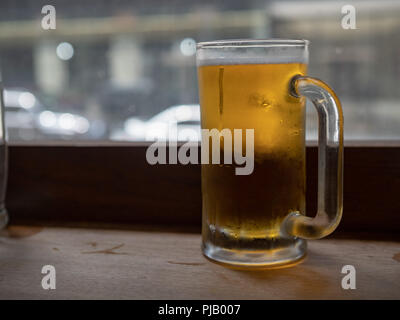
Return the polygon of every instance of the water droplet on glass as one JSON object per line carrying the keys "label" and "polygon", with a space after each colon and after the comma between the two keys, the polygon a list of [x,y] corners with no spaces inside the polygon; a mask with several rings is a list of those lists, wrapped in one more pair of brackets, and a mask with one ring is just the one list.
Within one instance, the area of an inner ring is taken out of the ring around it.
{"label": "water droplet on glass", "polygon": [[268,108],[271,105],[264,95],[258,93],[254,93],[249,96],[249,104],[255,106],[264,108]]}
{"label": "water droplet on glass", "polygon": [[296,136],[300,134],[300,130],[294,129],[296,130],[292,130],[290,133],[291,135]]}

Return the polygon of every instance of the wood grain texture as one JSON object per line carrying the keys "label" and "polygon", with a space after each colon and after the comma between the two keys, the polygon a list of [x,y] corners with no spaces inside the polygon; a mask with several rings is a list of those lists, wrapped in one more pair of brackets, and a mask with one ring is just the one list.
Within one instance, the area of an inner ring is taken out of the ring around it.
{"label": "wood grain texture", "polygon": [[[159,232],[123,231],[81,229],[14,227],[0,234],[0,299],[26,299],[30,298],[43,299],[117,299],[400,299],[400,243],[392,242],[331,239],[309,242],[309,253],[304,262],[293,267],[266,271],[244,271],[232,270],[213,263],[204,258],[200,251],[200,235],[194,234]],[[41,267],[48,264],[55,266],[57,274],[57,290],[44,291],[41,287]],[[341,285],[341,268],[348,264],[354,265],[357,272],[356,290],[342,290]]]}
{"label": "wood grain texture", "polygon": [[[56,146],[52,145],[38,146],[11,146],[7,204],[11,217],[11,222],[15,224],[41,224],[50,225],[90,223],[122,224],[179,225],[200,227],[201,219],[201,178],[199,165],[162,165],[152,166],[147,163],[145,153],[148,146],[141,144],[117,144],[105,146]],[[344,189],[344,212],[343,219],[336,233],[345,232],[385,232],[400,233],[400,201],[398,195],[400,188],[400,147],[395,144],[386,146],[349,146],[345,148]],[[314,215],[316,211],[317,165],[317,148],[310,145],[307,149],[307,215]]]}

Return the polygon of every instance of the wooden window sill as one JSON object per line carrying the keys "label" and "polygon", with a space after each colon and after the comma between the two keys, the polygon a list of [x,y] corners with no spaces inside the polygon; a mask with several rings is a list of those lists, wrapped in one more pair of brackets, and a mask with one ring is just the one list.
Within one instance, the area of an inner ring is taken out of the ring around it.
{"label": "wooden window sill", "polygon": [[[146,160],[147,144],[121,144],[95,145],[12,145],[9,149],[9,174],[6,204],[12,224],[39,224],[56,225],[63,224],[74,225],[82,223],[115,224],[180,225],[200,228],[201,218],[201,177],[199,165],[149,165]],[[368,141],[353,143],[347,141],[344,154],[344,215],[336,233],[349,232],[400,233],[400,228],[398,192],[400,188],[400,141],[378,142]],[[317,151],[316,146],[307,146],[307,184],[306,211],[308,215],[313,216],[317,209]]]}
{"label": "wooden window sill", "polygon": [[[309,254],[303,262],[293,267],[266,271],[244,271],[232,270],[213,263],[204,258],[200,251],[200,235],[196,233],[153,231],[100,230],[96,229],[10,226],[7,230],[0,231],[0,299],[72,299],[283,299],[400,299],[400,242],[391,241],[371,240],[329,239],[309,242]],[[40,285],[42,277],[41,268],[47,264],[53,265],[56,269],[57,277],[57,290],[43,290]],[[357,272],[356,290],[345,290],[341,289],[342,267],[348,264],[354,265]]]}

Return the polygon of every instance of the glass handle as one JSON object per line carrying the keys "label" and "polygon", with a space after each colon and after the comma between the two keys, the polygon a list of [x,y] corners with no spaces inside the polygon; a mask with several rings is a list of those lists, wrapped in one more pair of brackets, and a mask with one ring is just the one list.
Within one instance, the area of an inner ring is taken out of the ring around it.
{"label": "glass handle", "polygon": [[320,80],[310,77],[297,75],[291,81],[290,88],[292,96],[299,97],[303,96],[310,99],[313,103],[318,113],[319,130],[318,165],[318,207],[316,216],[313,218],[305,216],[297,212],[290,213],[285,219],[283,223],[283,231],[290,235],[306,239],[318,239],[327,236],[335,230],[341,219],[343,208],[343,118],[341,105],[339,100],[334,92],[330,87]]}
{"label": "glass handle", "polygon": [[0,229],[6,226],[8,222],[8,214],[5,205],[5,200],[7,183],[8,169],[8,154],[6,140],[5,117],[4,95],[4,91],[2,83],[0,81]]}

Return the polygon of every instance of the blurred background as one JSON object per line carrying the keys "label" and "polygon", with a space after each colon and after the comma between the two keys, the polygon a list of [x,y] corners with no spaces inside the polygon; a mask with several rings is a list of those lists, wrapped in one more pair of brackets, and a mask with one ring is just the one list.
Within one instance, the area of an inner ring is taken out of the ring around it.
{"label": "blurred background", "polygon": [[[168,138],[167,130],[174,129],[179,140],[195,140],[200,123],[195,62],[195,43],[201,41],[235,38],[275,38],[306,39],[311,40],[309,74],[322,79],[333,87],[343,102],[345,121],[345,140],[400,139],[400,1],[268,1],[250,0],[246,1],[184,0],[118,0],[110,1],[54,0],[51,4],[56,8],[56,30],[42,30],[42,8],[49,1],[19,0],[1,0],[0,5],[0,63],[1,77],[5,87],[6,122],[10,141],[75,140],[117,140],[137,141]],[[344,15],[340,9],[346,4],[352,4],[356,10],[356,29],[343,29],[341,22]],[[312,106],[307,106],[307,136],[309,140],[316,140],[317,119]]]}

